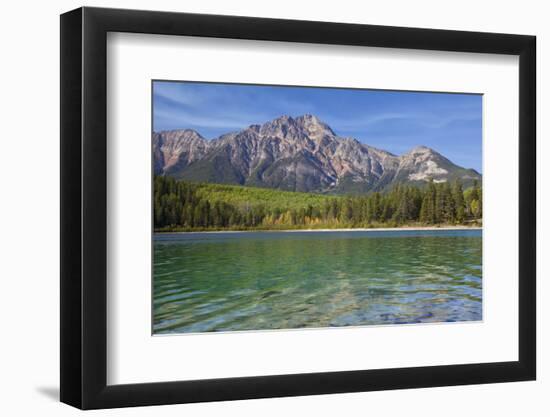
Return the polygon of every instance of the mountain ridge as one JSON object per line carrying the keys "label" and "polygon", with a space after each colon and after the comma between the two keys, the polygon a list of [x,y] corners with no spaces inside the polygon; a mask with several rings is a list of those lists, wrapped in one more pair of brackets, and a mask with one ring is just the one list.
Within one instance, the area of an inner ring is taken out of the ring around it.
{"label": "mountain ridge", "polygon": [[433,149],[420,145],[399,156],[392,153],[360,142],[355,138],[338,136],[331,127],[312,114],[305,114],[294,118],[285,114],[263,124],[253,124],[239,131],[227,133],[210,140],[206,139],[193,129],[179,129],[152,133],[154,168],[155,175],[165,175],[190,181],[246,185],[293,191],[325,193],[363,193],[371,191],[381,191],[397,183],[423,184],[432,179],[436,182],[452,181],[460,178],[466,185],[476,180],[481,180],[481,175],[474,170],[460,167]]}

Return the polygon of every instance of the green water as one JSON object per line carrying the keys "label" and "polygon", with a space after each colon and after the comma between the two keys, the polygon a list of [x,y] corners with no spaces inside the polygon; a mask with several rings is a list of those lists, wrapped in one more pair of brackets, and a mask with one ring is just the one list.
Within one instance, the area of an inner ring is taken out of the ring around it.
{"label": "green water", "polygon": [[453,230],[449,231],[393,231],[273,232],[155,234],[154,239],[153,328],[154,334],[347,326],[482,320],[482,234],[480,230]]}

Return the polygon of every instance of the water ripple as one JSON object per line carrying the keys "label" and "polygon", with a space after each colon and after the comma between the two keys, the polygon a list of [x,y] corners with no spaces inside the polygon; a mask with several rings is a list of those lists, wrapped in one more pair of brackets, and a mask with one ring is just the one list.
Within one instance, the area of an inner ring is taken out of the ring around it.
{"label": "water ripple", "polygon": [[153,311],[155,333],[174,333],[273,329],[482,320],[481,231],[444,231],[440,232],[367,232],[271,233],[267,232],[160,235],[155,236],[154,249]]}

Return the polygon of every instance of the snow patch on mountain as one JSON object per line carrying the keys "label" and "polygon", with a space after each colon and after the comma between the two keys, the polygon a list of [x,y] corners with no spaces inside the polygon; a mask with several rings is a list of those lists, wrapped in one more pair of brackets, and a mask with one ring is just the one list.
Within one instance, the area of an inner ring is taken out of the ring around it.
{"label": "snow patch on mountain", "polygon": [[448,174],[448,171],[444,169],[439,167],[434,161],[429,160],[422,163],[422,171],[410,174],[408,178],[412,181],[423,181],[421,180],[427,181],[431,178],[442,175]]}

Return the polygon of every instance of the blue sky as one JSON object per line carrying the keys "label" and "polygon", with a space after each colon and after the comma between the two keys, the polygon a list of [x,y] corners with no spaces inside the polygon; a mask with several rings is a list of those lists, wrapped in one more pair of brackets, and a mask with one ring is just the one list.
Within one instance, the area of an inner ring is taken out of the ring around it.
{"label": "blue sky", "polygon": [[419,144],[433,148],[458,165],[482,171],[482,95],[406,92],[374,90],[268,86],[212,83],[154,81],[153,86],[153,131],[188,128],[196,130],[208,140],[225,133],[241,130],[252,124],[260,124],[283,115],[297,116],[308,113],[316,115],[330,126],[338,135],[353,137],[364,143],[401,155]]}

